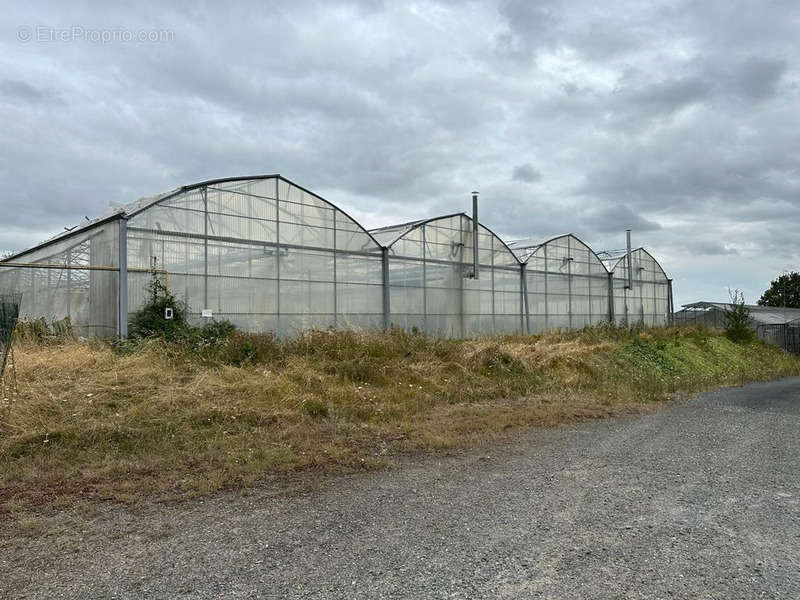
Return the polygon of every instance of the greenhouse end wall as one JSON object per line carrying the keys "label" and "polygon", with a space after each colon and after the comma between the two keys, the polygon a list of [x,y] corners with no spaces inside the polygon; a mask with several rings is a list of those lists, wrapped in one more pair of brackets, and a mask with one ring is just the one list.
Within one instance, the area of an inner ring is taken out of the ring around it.
{"label": "greenhouse end wall", "polygon": [[129,317],[146,303],[149,278],[157,275],[186,307],[190,322],[202,323],[208,312],[247,331],[271,331],[285,338],[310,328],[354,328],[373,330],[397,327],[438,337],[464,337],[511,333],[537,333],[551,329],[574,329],[609,321],[622,325],[665,325],[671,312],[671,285],[655,259],[642,248],[632,252],[633,286],[627,287],[627,260],[619,260],[608,269],[589,246],[569,233],[533,247],[523,258],[483,224],[478,224],[478,271],[474,273],[473,237],[476,233],[472,218],[463,213],[368,231],[337,206],[277,175],[208,181],[145,200],[0,262],[0,292],[23,292],[21,317],[55,321],[68,318],[79,336],[125,337]]}
{"label": "greenhouse end wall", "polygon": [[48,323],[68,320],[76,335],[88,337],[115,337],[118,331],[119,247],[119,220],[112,219],[72,234],[63,235],[49,243],[16,256],[0,269],[0,292],[17,292],[22,294],[20,319],[43,319]]}
{"label": "greenhouse end wall", "polygon": [[[163,273],[173,294],[187,305],[190,320],[200,322],[204,310],[247,331],[276,331],[280,336],[293,335],[305,329],[335,327],[379,328],[383,326],[383,295],[382,250],[375,240],[345,213],[315,195],[281,178],[224,182],[186,191],[142,211],[128,220],[128,264],[144,271],[150,266]],[[129,277],[128,305],[131,312],[144,305],[147,273]]]}

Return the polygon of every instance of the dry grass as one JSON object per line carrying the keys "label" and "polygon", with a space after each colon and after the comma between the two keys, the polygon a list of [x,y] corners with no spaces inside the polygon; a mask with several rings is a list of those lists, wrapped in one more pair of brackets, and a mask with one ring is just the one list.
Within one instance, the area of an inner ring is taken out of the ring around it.
{"label": "dry grass", "polygon": [[268,475],[376,468],[400,452],[470,447],[535,425],[553,425],[578,419],[597,418],[638,410],[678,392],[695,392],[714,386],[800,373],[800,359],[760,344],[738,345],[704,329],[666,328],[644,331],[597,328],[579,332],[468,341],[434,341],[404,333],[312,332],[282,344],[268,336],[236,335],[228,341],[189,349],[156,341],[121,350],[103,344],[19,342],[16,351],[18,393],[8,393],[0,409],[0,512],[82,498],[130,501],[152,494],[173,498],[212,492],[227,487],[251,485]]}

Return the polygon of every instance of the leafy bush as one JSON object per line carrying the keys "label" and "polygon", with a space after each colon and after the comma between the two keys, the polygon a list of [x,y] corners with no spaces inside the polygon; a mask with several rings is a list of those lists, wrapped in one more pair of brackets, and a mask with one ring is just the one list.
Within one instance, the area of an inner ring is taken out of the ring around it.
{"label": "leafy bush", "polygon": [[725,322],[725,334],[731,341],[741,344],[746,344],[754,341],[755,335],[750,325],[750,312],[748,308],[745,304],[743,295],[740,290],[736,290],[730,293],[731,297],[731,303],[730,308],[726,309],[724,314]]}
{"label": "leafy bush", "polygon": [[[186,321],[186,305],[174,297],[167,287],[161,280],[158,274],[154,269],[147,287],[148,302],[129,319],[129,338],[136,339],[159,337],[173,339],[185,336],[189,327]],[[167,309],[171,309],[173,313],[173,319],[167,319],[165,315]]]}
{"label": "leafy bush", "polygon": [[[208,322],[201,326],[193,326],[188,323],[186,317],[188,311],[185,303],[175,298],[161,279],[157,271],[153,270],[147,288],[148,302],[130,318],[128,331],[130,339],[135,341],[144,339],[159,338],[169,341],[185,342],[195,348],[199,345],[218,342],[229,338],[237,328],[227,320]],[[168,319],[166,315],[167,308],[172,310],[172,318]]]}

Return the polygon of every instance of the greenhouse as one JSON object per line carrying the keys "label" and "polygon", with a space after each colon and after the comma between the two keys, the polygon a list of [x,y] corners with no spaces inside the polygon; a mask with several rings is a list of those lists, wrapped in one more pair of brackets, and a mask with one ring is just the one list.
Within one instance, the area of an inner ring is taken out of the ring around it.
{"label": "greenhouse", "polygon": [[639,323],[648,326],[663,325],[665,311],[670,322],[673,311],[672,292],[672,284],[656,259],[643,247],[631,251],[629,257],[621,251],[600,253],[610,258],[603,261],[611,275],[610,286],[612,301],[611,314],[615,323],[619,325],[629,325]]}
{"label": "greenhouse", "polygon": [[368,231],[339,207],[279,175],[217,179],[187,186],[125,206],[102,218],[87,222],[34,247],[0,261],[0,293],[22,293],[21,318],[59,322],[67,319],[75,333],[87,336],[126,337],[129,317],[146,303],[148,282],[155,276],[186,306],[189,321],[227,320],[244,330],[290,336],[309,328],[407,329],[439,337],[459,337],[578,328],[605,322],[654,325],[667,323],[671,314],[671,283],[656,260],[645,250],[597,253],[571,233],[541,243],[505,242],[475,218],[477,201],[474,196],[473,218],[463,212]]}

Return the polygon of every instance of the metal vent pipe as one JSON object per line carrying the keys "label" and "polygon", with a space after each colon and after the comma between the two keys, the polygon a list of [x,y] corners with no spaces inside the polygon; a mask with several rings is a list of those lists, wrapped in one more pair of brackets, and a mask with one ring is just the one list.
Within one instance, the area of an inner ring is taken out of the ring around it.
{"label": "metal vent pipe", "polygon": [[631,229],[626,229],[626,235],[627,251],[626,255],[627,269],[627,280],[626,289],[632,289],[632,256],[631,233]]}
{"label": "metal vent pipe", "polygon": [[473,278],[477,280],[479,276],[479,260],[478,229],[479,231],[478,222],[478,191],[472,191],[472,208],[473,230]]}

